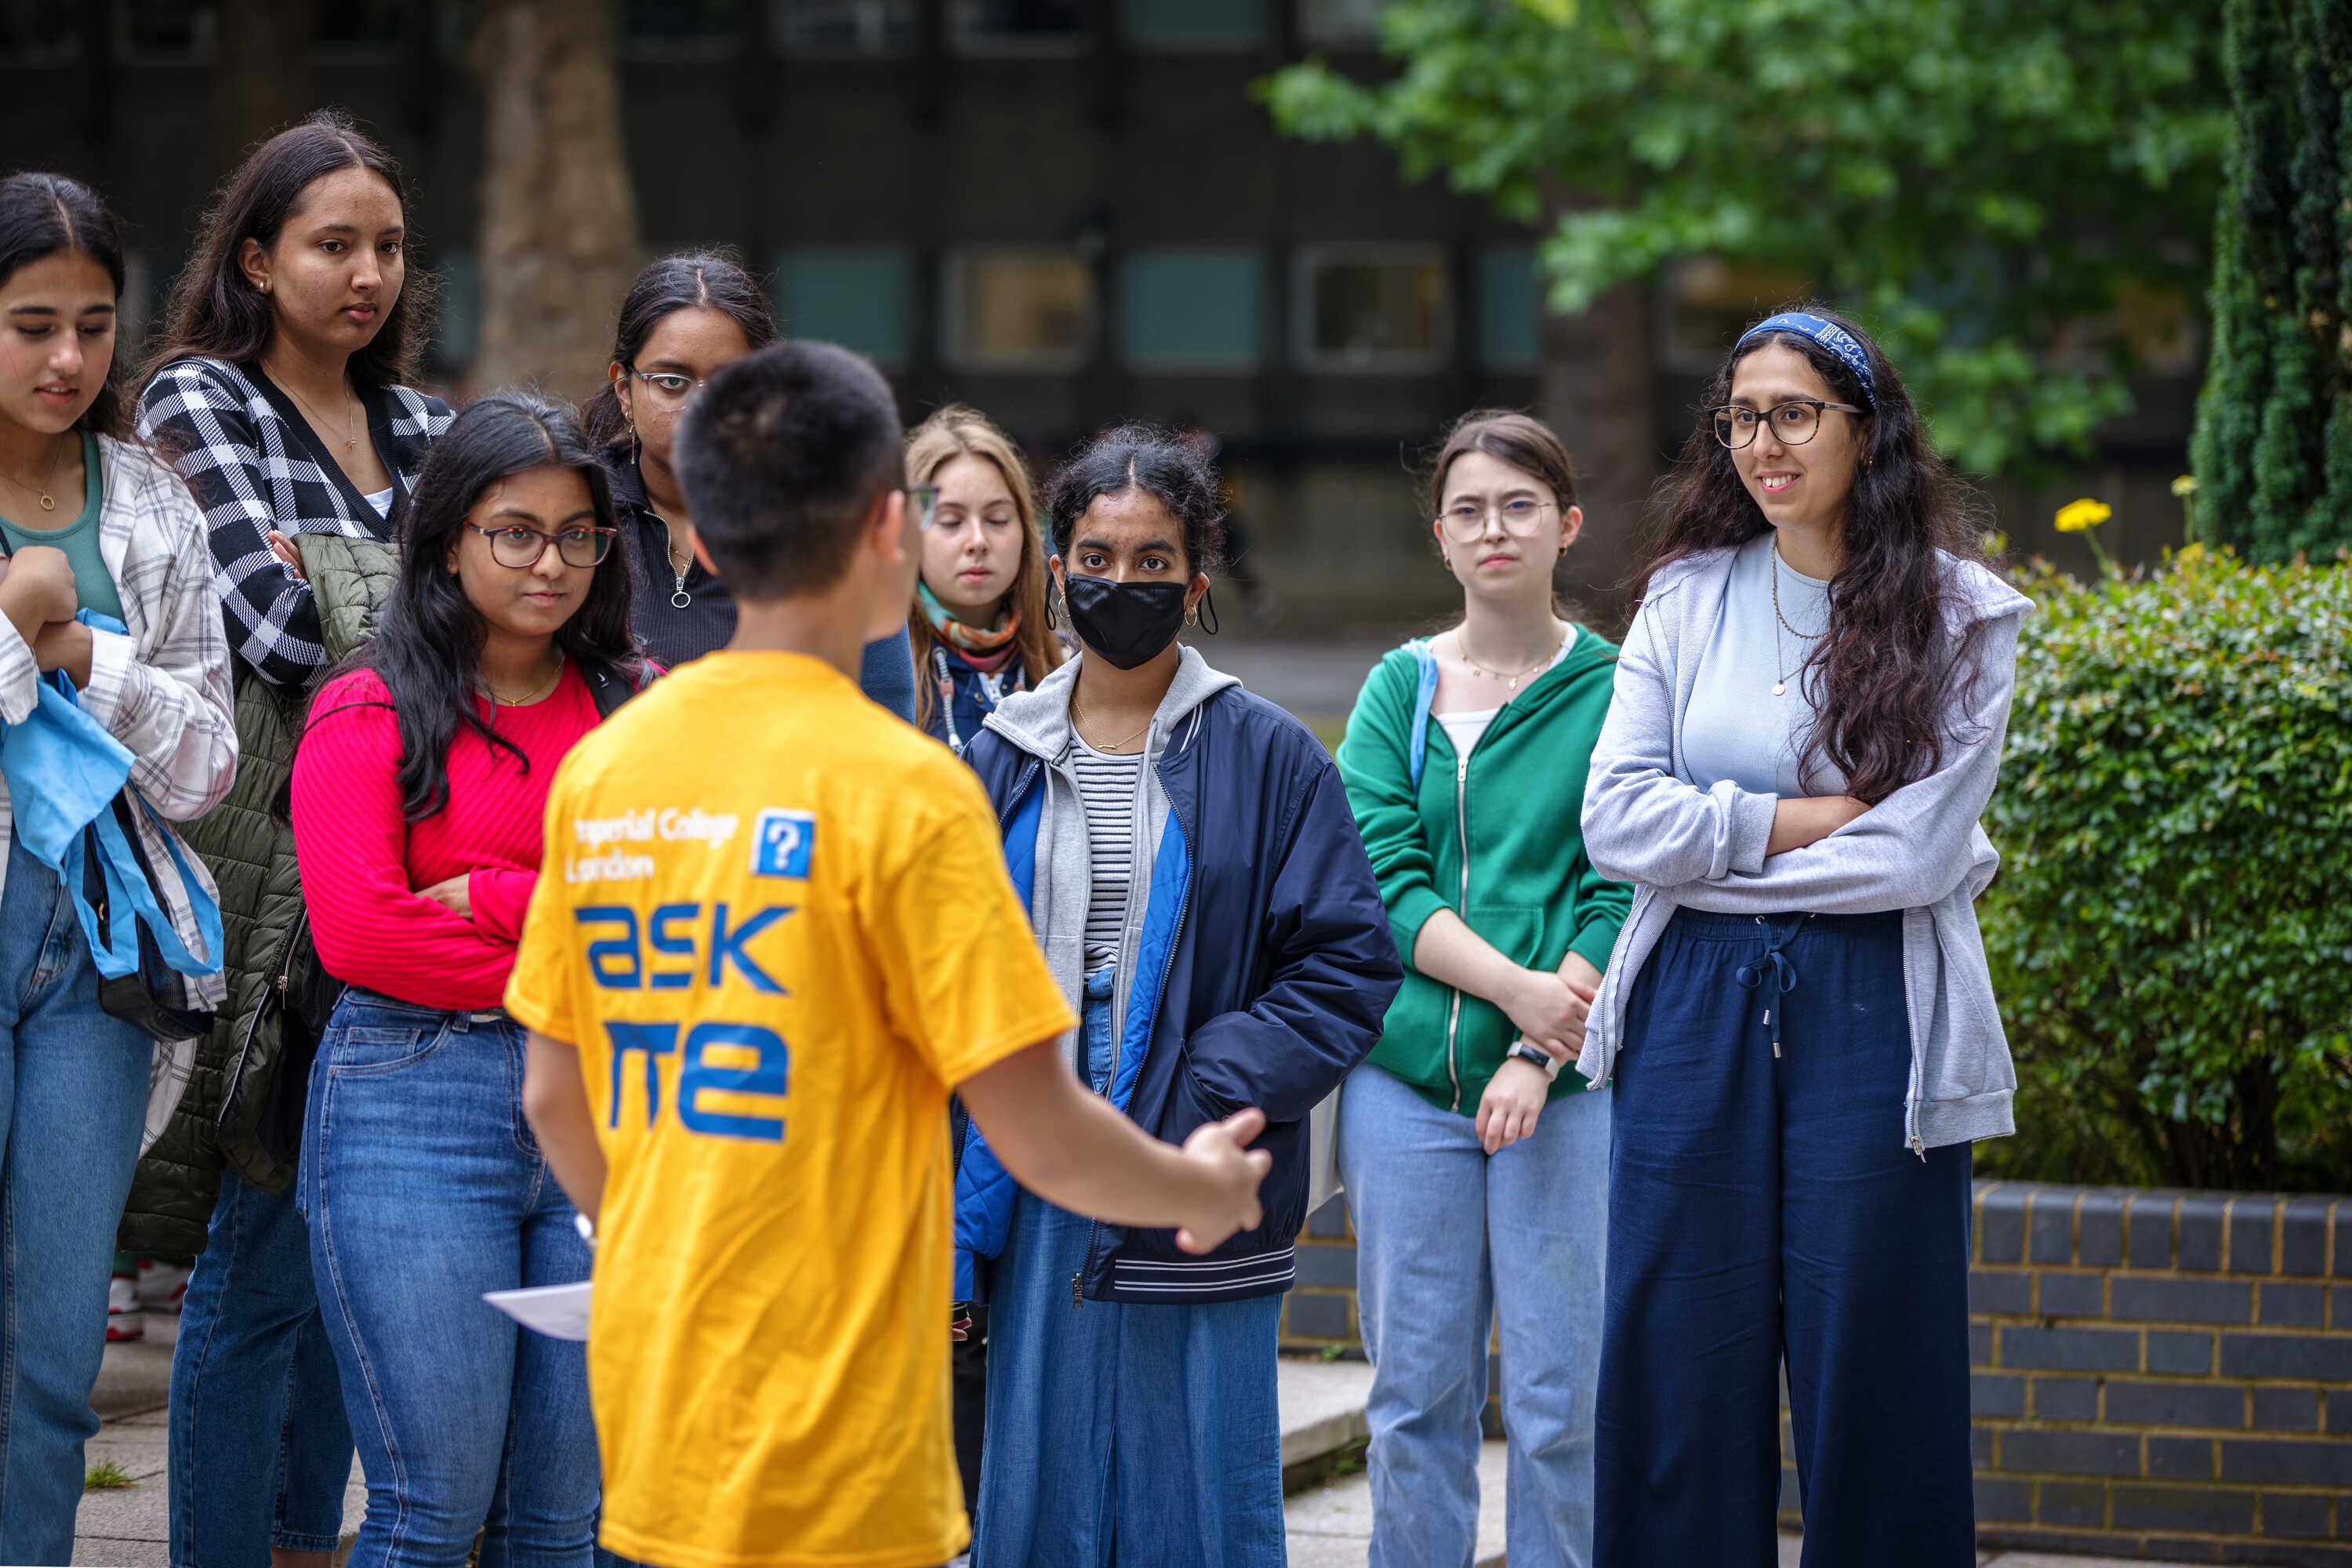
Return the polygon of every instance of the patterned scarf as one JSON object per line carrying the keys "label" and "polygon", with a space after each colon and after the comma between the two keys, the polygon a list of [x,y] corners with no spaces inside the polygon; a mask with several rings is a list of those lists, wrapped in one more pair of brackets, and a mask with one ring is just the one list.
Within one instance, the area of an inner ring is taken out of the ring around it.
{"label": "patterned scarf", "polygon": [[976,628],[955,618],[937,598],[928,585],[919,581],[917,590],[919,605],[929,626],[943,641],[967,658],[977,668],[987,668],[1000,661],[993,657],[1008,651],[1020,628],[1020,617],[1017,610],[1005,615],[1000,626],[991,629]]}

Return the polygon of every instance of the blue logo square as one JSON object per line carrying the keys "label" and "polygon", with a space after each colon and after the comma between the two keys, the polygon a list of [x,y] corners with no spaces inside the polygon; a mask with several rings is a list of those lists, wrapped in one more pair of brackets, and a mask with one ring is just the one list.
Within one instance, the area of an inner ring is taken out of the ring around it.
{"label": "blue logo square", "polygon": [[806,879],[809,876],[815,830],[814,813],[770,808],[757,816],[753,842],[751,873],[759,877]]}

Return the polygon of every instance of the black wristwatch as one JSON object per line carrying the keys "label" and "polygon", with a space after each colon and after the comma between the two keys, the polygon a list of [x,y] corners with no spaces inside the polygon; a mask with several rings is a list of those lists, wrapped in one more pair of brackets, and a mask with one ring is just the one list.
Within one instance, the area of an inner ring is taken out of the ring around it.
{"label": "black wristwatch", "polygon": [[1543,1071],[1548,1081],[1556,1081],[1564,1064],[1524,1039],[1515,1041],[1507,1053],[1509,1057],[1526,1061]]}

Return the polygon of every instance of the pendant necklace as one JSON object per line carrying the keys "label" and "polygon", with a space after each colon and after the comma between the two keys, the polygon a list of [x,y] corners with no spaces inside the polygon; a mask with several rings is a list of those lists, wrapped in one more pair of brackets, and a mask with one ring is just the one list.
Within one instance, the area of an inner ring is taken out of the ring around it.
{"label": "pendant necklace", "polygon": [[692,597],[684,585],[693,560],[690,548],[688,554],[688,565],[682,568],[677,565],[675,540],[669,522],[647,507],[646,513],[661,522],[665,530],[665,560],[675,574],[674,590],[669,601],[673,608],[683,609],[691,605]]}
{"label": "pendant necklace", "polygon": [[56,511],[56,502],[53,491],[58,472],[61,468],[66,448],[62,442],[42,485],[38,487],[26,485],[11,478],[9,482],[37,496],[38,504],[44,511],[52,512]]}
{"label": "pendant necklace", "polygon": [[[356,455],[357,437],[353,422],[347,417],[343,423],[343,442],[347,455]],[[305,412],[315,421],[320,419],[318,411],[299,391],[292,386],[289,381],[287,387]]]}
{"label": "pendant necklace", "polygon": [[1784,695],[1789,671],[1785,668],[1781,636],[1782,629],[1801,641],[1817,640],[1826,634],[1826,626],[1821,633],[1805,634],[1794,627],[1782,614],[1778,595],[1778,583],[1781,563],[1776,535],[1771,544],[1772,555],[1771,600],[1776,621],[1775,644],[1776,664],[1776,679],[1770,693],[1777,697]]}
{"label": "pendant necklace", "polygon": [[1467,651],[1465,628],[1456,628],[1457,651],[1463,661],[1475,672],[1488,679],[1506,682],[1507,693],[1515,694],[1521,680],[1549,667],[1559,657],[1567,641],[1569,629],[1563,625],[1559,642],[1552,652],[1536,663],[1516,672],[1492,670],[1478,663]]}

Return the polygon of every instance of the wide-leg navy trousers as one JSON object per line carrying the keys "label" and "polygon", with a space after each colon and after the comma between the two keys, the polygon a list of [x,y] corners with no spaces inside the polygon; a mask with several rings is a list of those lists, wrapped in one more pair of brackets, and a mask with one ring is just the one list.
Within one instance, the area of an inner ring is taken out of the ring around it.
{"label": "wide-leg navy trousers", "polygon": [[1777,1374],[1786,1355],[1793,1446],[1805,1521],[1804,1568],[1969,1568],[1974,1561],[1967,1305],[1970,1153],[1966,1144],[1914,1152],[1902,1138],[1911,1061],[1899,915],[1738,917],[1685,909],[1677,912],[1633,988],[1617,1065],[1597,1454],[1596,1563],[1601,1568],[1772,1568],[1781,1468]]}

